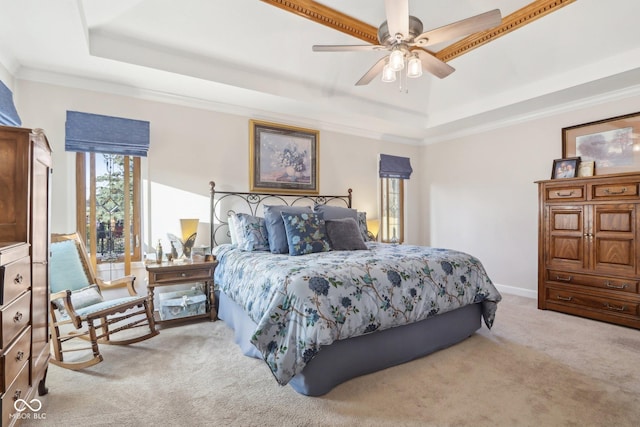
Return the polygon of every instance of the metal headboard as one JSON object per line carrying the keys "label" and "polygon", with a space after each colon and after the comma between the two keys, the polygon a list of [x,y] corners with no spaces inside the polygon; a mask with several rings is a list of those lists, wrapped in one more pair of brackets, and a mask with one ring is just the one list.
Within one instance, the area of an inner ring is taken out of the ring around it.
{"label": "metal headboard", "polygon": [[258,209],[266,204],[267,205],[310,206],[317,204],[328,204],[352,208],[352,189],[348,189],[348,195],[310,195],[240,192],[215,191],[215,181],[210,181],[210,214],[211,234],[210,239],[212,248],[220,244],[222,237],[226,240],[230,238],[228,223],[228,215],[234,213],[246,213],[256,216],[262,216],[262,212]]}

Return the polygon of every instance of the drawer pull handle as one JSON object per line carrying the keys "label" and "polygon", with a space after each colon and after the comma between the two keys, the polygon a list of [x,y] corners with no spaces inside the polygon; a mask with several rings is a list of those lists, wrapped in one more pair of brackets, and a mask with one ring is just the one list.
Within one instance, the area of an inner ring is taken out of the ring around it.
{"label": "drawer pull handle", "polygon": [[21,274],[17,274],[13,281],[15,283],[13,284],[20,285],[23,281],[23,276]]}
{"label": "drawer pull handle", "polygon": [[567,278],[562,277],[558,275],[556,275],[556,280],[558,281],[571,282],[572,280],[572,276],[570,276]]}
{"label": "drawer pull handle", "polygon": [[573,297],[563,297],[559,295],[557,297],[558,300],[563,301],[569,302],[572,301]]}
{"label": "drawer pull handle", "polygon": [[611,282],[607,281],[605,283],[606,288],[607,287],[613,289],[626,289],[628,286],[628,284],[623,284],[619,286],[612,285]]}
{"label": "drawer pull handle", "polygon": [[23,314],[20,312],[16,312],[15,317],[14,315],[13,320],[15,323],[19,323],[22,320]]}
{"label": "drawer pull handle", "polygon": [[180,277],[187,277],[188,275],[189,274],[182,272],[184,273],[180,273]]}
{"label": "drawer pull handle", "polygon": [[567,193],[563,193],[559,191],[556,192],[556,196],[559,197],[570,197],[574,195],[574,191],[572,189],[571,191]]}
{"label": "drawer pull handle", "polygon": [[624,187],[620,190],[622,191],[612,191],[609,189],[605,189],[605,193],[608,194],[613,195],[617,195],[626,193],[627,189],[627,187]]}
{"label": "drawer pull handle", "polygon": [[24,356],[24,352],[22,351],[18,351],[16,355],[16,361],[20,361],[23,360]]}
{"label": "drawer pull handle", "polygon": [[605,307],[610,310],[620,311],[621,312],[626,310],[626,306],[618,306],[610,305],[609,303],[605,303]]}

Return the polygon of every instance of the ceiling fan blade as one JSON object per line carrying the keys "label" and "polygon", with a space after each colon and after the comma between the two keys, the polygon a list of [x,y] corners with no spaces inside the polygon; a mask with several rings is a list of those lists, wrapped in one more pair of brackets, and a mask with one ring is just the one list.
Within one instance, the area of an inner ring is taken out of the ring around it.
{"label": "ceiling fan blade", "polygon": [[389,34],[393,37],[399,33],[403,35],[403,37],[408,37],[409,29],[409,19],[408,0],[385,0],[385,11],[387,19],[387,23]]}
{"label": "ceiling fan blade", "polygon": [[495,27],[501,24],[502,19],[501,14],[499,9],[495,9],[484,13],[449,24],[423,33],[414,38],[414,44],[418,46],[423,47],[439,43]]}
{"label": "ceiling fan blade", "polygon": [[422,68],[426,71],[432,74],[441,79],[446,77],[455,71],[455,68],[437,58],[432,54],[425,50],[421,49],[416,49],[411,52],[417,53],[422,63]]}
{"label": "ceiling fan blade", "polygon": [[377,61],[356,83],[356,86],[366,85],[370,83],[377,75],[381,73],[384,67],[388,57],[384,55],[384,57]]}
{"label": "ceiling fan blade", "polygon": [[375,45],[313,45],[311,49],[315,52],[330,52],[353,51],[370,51],[383,50],[387,48],[385,46]]}

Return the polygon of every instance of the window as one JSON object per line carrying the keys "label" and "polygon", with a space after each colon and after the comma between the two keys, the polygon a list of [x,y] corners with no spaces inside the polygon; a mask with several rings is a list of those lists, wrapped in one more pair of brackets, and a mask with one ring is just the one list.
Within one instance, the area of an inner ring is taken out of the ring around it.
{"label": "window", "polygon": [[381,153],[379,165],[379,175],[381,179],[381,213],[380,230],[379,234],[382,242],[393,243],[403,243],[404,239],[404,180],[409,179],[413,170],[411,166],[409,158],[382,154]]}
{"label": "window", "polygon": [[93,265],[100,263],[123,263],[125,276],[131,273],[131,262],[141,260],[141,220],[141,157],[145,157],[149,148],[150,132],[150,123],[146,121],[116,117],[73,111],[67,111],[65,127],[65,151],[77,152],[76,159],[76,214],[77,230],[84,240]]}
{"label": "window", "polygon": [[94,153],[76,153],[77,209],[77,229],[84,240],[94,265],[107,262],[123,262],[125,274],[130,274],[131,262],[141,260],[140,236],[141,184],[141,157],[114,154]]}
{"label": "window", "polygon": [[398,178],[381,178],[381,212],[380,237],[382,242],[391,243],[402,243],[404,234],[403,229],[404,208],[403,180]]}

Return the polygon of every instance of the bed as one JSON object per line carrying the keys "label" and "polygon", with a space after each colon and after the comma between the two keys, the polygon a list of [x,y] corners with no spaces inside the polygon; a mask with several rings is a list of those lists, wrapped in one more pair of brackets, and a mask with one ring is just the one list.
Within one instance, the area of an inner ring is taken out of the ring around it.
{"label": "bed", "polygon": [[[352,208],[352,190],[345,196],[300,196],[216,191],[212,181],[211,188],[211,248],[218,261],[215,276],[219,305],[218,316],[234,330],[235,339],[245,355],[263,359],[279,385],[288,384],[299,393],[311,396],[323,395],[339,384],[352,378],[406,362],[460,342],[480,328],[482,321],[491,328],[500,297],[478,258],[450,249],[379,243],[367,238],[365,215]],[[289,253],[281,253],[258,243],[239,242],[237,233],[256,233],[273,245],[277,241],[264,224],[274,218],[273,208],[284,221]],[[297,236],[295,230],[315,231],[314,224],[324,232],[327,243],[310,250],[310,238]],[[356,249],[341,241],[351,233]],[[355,222],[361,239],[353,235]],[[303,254],[295,252],[301,246]]]}

